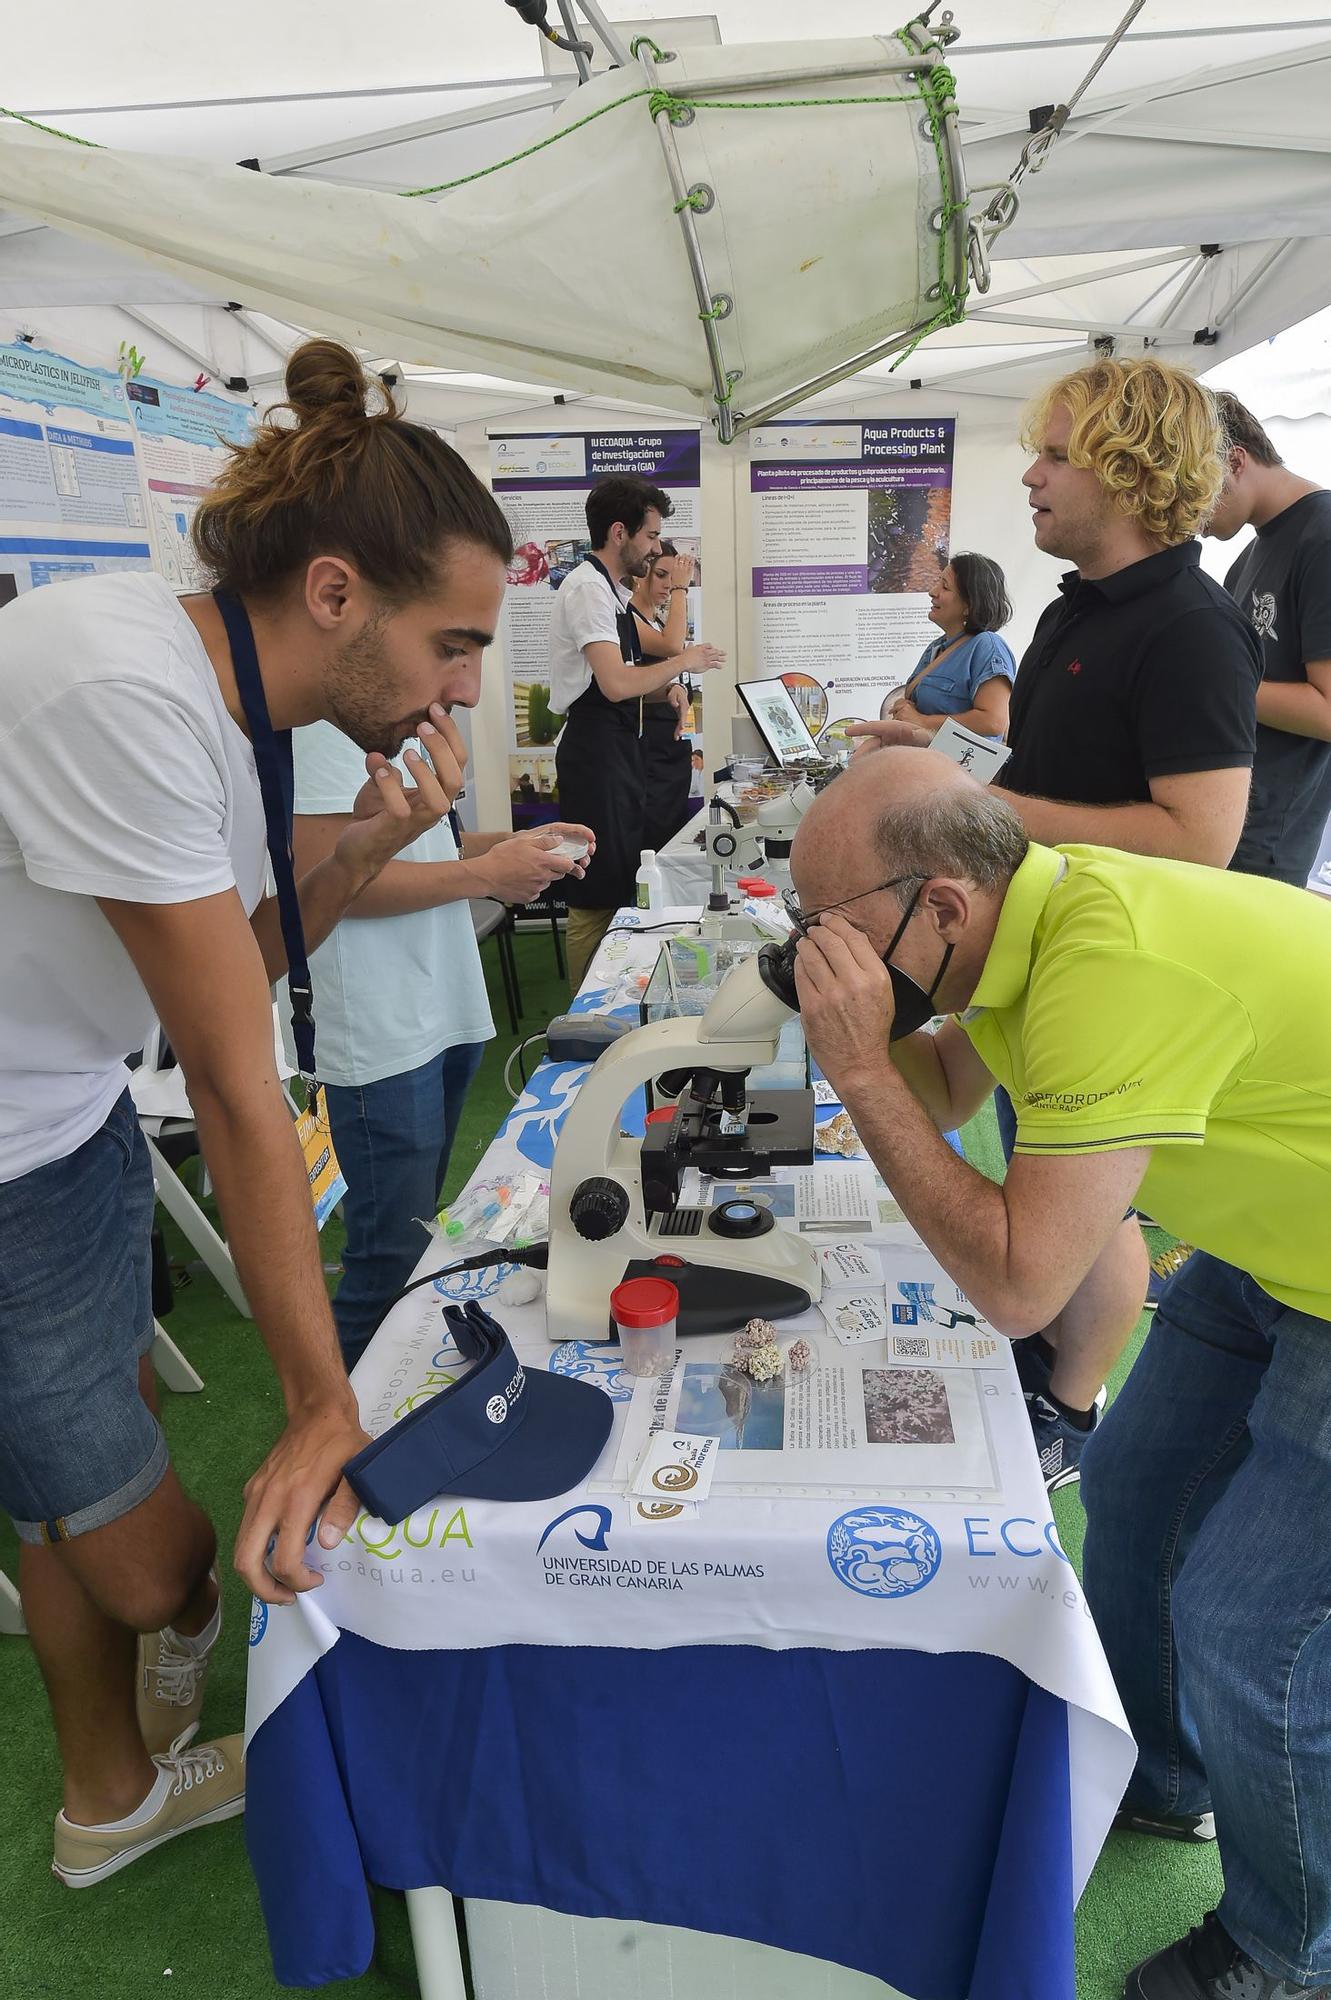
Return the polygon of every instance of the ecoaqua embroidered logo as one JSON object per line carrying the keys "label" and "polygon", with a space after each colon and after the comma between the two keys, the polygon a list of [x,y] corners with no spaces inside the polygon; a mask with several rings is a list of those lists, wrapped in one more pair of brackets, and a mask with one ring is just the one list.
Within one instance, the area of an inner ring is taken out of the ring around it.
{"label": "ecoaqua embroidered logo", "polygon": [[632,1395],[632,1382],[625,1369],[622,1355],[617,1348],[610,1348],[606,1344],[571,1340],[562,1343],[552,1352],[548,1364],[548,1371],[584,1380],[602,1390],[614,1402],[628,1402]]}
{"label": "ecoaqua embroidered logo", "polygon": [[252,1601],[252,1605],[248,1643],[251,1648],[256,1647],[264,1637],[269,1619],[269,1605],[256,1597]]}
{"label": "ecoaqua embroidered logo", "polygon": [[827,1536],[827,1556],[833,1572],[846,1587],[866,1596],[890,1599],[914,1594],[930,1582],[942,1562],[941,1540],[932,1525],[909,1510],[885,1505],[872,1505],[850,1510],[832,1523]]}

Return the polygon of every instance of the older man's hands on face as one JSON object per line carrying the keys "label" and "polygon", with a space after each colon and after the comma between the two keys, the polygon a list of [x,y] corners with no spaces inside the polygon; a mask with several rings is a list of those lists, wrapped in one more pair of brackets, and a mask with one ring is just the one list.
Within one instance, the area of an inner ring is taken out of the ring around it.
{"label": "older man's hands on face", "polygon": [[801,1020],[812,1055],[844,1104],[892,1065],[887,1046],[895,1013],[890,975],[869,939],[842,915],[829,910],[797,947],[795,976]]}

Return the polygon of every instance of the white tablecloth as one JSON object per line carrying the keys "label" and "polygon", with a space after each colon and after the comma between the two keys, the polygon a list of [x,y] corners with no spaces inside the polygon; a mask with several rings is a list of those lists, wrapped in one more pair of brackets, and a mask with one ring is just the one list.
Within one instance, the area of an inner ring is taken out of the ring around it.
{"label": "white tablecloth", "polygon": [[[605,1490],[629,1393],[615,1350],[588,1343],[548,1344],[542,1305],[496,1306],[497,1271],[440,1281],[407,1296],[388,1316],[353,1376],[366,1426],[375,1435],[447,1382],[457,1365],[441,1312],[447,1301],[480,1295],[496,1311],[528,1368],[557,1367],[599,1384],[618,1406],[610,1441],[584,1486],[550,1502],[510,1504],[446,1498],[395,1527],[361,1514],[339,1550],[308,1553],[327,1583],[289,1607],[256,1607],[246,1728],[250,1736],[345,1629],[391,1647],[418,1649],[491,1647],[514,1643],[660,1648],[709,1643],[846,1650],[887,1647],[996,1654],[1068,1704],[1076,1892],[1084,1886],[1134,1763],[1133,1744],[1077,1578],[1059,1547],[1012,1362],[979,1378],[1000,1488],[991,1498],[916,1491],[903,1504],[936,1535],[939,1559],[923,1581],[904,1591],[838,1573],[828,1539],[840,1519],[874,1510],[862,1499],[712,1496],[695,1516],[646,1521],[626,1496]],[[549,1168],[560,1120],[587,1069],[542,1063],[476,1171],[478,1180]],[[623,912],[593,961],[578,1004],[588,1010],[622,989],[625,972],[653,964],[660,934],[633,935],[648,920]],[[454,1255],[435,1239],[422,1255],[422,1272]],[[728,1342],[690,1342],[700,1358]],[[655,913],[654,926],[689,912]],[[805,1323],[791,1319],[780,1331],[793,1336]]]}

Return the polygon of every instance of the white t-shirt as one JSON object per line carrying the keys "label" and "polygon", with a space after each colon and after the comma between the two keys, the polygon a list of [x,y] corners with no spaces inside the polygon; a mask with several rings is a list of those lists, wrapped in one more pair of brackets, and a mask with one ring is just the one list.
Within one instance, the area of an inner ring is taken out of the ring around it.
{"label": "white t-shirt", "polygon": [[[432,909],[390,917],[344,918],[310,959],[316,1036],[316,1068],[321,1081],[336,1086],[363,1086],[412,1071],[454,1045],[492,1039],[494,1031],[468,900],[462,899]],[[296,813],[312,815],[348,813],[366,779],[365,758],[354,743],[326,722],[293,731]],[[455,862],[458,851],[447,820],[418,838],[396,858],[404,862]],[[284,987],[278,1011],[291,1058],[290,1004]]]}
{"label": "white t-shirt", "polygon": [[155,1021],[151,1004],[131,960],[93,898],[159,904],[193,901],[236,887],[248,914],[263,895],[266,855],[261,799],[249,740],[225,710],[216,675],[194,626],[163,579],[149,573],[91,577],[38,589],[11,602],[0,614],[0,1160],[0,1183],[71,1154],[99,1129],[128,1079],[122,1058],[142,1046]]}
{"label": "white t-shirt", "polygon": [[631,592],[622,585],[615,585],[586,559],[571,571],[558,590],[549,628],[550,707],[558,715],[564,715],[591,684],[594,676],[583,649],[589,644],[604,640],[620,651],[617,612],[628,607]]}

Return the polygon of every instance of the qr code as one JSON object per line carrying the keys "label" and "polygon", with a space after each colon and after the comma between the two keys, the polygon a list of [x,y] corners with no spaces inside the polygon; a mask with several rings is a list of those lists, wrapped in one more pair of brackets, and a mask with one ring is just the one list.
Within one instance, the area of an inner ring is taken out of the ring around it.
{"label": "qr code", "polygon": [[909,1336],[895,1336],[893,1340],[893,1352],[897,1357],[914,1360],[928,1360],[930,1349],[927,1337]]}

